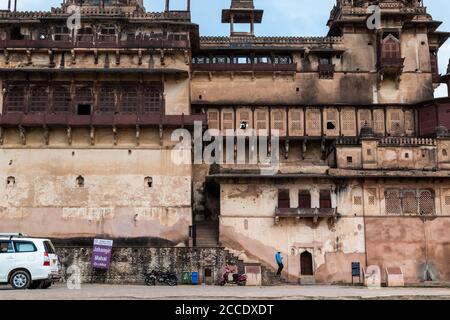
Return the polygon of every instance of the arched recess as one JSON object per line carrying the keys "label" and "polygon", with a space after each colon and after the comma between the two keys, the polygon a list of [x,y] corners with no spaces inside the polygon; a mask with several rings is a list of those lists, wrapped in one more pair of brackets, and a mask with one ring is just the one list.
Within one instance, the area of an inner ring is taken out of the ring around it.
{"label": "arched recess", "polygon": [[313,258],[312,254],[310,252],[306,251],[305,251],[301,253],[300,257],[301,275],[304,276],[310,276],[314,275]]}

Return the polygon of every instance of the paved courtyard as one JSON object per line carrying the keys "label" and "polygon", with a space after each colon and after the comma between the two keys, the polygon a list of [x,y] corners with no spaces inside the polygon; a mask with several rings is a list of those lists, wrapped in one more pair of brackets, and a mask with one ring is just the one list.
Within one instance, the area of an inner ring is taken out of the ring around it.
{"label": "paved courtyard", "polygon": [[268,287],[238,287],[228,286],[224,287],[208,286],[149,287],[143,286],[108,285],[99,285],[83,284],[80,290],[69,290],[65,285],[59,284],[45,290],[36,290],[16,291],[7,286],[0,286],[0,300],[15,300],[20,299],[39,300],[64,299],[62,300],[97,299],[132,299],[136,300],[153,299],[205,300],[210,299],[278,299],[301,300],[314,299],[446,299],[450,299],[450,288],[417,288],[413,287],[403,288],[392,288],[370,289],[359,287],[327,286],[290,286]]}

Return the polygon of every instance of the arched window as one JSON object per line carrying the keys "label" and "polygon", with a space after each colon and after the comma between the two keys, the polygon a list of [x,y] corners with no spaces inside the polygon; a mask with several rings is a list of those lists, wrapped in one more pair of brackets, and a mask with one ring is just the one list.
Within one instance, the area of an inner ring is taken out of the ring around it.
{"label": "arched window", "polygon": [[401,201],[400,194],[399,190],[386,190],[385,195],[385,200],[386,214],[400,215],[401,213]]}
{"label": "arched window", "polygon": [[385,59],[399,59],[401,58],[400,47],[400,42],[394,35],[390,34],[383,39],[381,58]]}
{"label": "arched window", "polygon": [[416,190],[405,190],[407,191],[403,191],[402,203],[403,211],[404,214],[417,214],[417,205]]}
{"label": "arched window", "polygon": [[304,276],[310,276],[314,275],[313,266],[313,260],[311,252],[305,251],[300,255],[301,275]]}
{"label": "arched window", "polygon": [[434,213],[434,195],[432,191],[430,190],[420,190],[419,197],[419,214],[422,215],[433,215]]}
{"label": "arched window", "polygon": [[81,175],[77,177],[76,180],[77,186],[81,188],[82,187],[84,187],[85,180],[84,177],[82,177]]}

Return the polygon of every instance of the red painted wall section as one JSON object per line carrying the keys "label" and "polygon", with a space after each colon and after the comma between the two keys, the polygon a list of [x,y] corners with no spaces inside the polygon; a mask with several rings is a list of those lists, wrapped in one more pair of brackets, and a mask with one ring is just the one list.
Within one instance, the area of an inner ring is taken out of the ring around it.
{"label": "red painted wall section", "polygon": [[420,283],[426,278],[427,270],[434,280],[441,281],[450,281],[450,234],[448,231],[450,227],[450,217],[437,218],[424,221],[417,217],[384,217],[377,218],[366,218],[367,253],[369,265],[379,265],[382,271],[382,280],[385,281],[385,267],[402,267],[406,283]]}

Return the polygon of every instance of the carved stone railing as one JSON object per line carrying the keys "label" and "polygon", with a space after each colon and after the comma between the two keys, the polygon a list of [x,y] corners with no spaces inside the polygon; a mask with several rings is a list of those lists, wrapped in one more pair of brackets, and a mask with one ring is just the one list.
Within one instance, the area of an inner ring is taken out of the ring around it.
{"label": "carved stone railing", "polygon": [[406,146],[436,146],[437,144],[436,139],[428,138],[406,137],[387,137],[379,140],[378,145],[381,146],[395,146],[399,147]]}
{"label": "carved stone railing", "polygon": [[238,72],[242,71],[267,72],[274,72],[278,71],[295,72],[297,69],[297,63],[287,64],[236,64],[232,63],[226,64],[215,64],[211,63],[209,64],[193,64],[193,71],[207,71]]}
{"label": "carved stone railing", "polygon": [[26,39],[22,40],[0,40],[0,48],[25,48],[29,49],[36,48],[56,48],[60,49],[77,48],[170,48],[174,49],[178,48],[187,49],[190,43],[186,40],[168,40],[164,39],[158,40],[141,40],[137,39],[114,41],[106,39],[96,39],[95,42],[79,41],[71,42],[73,41],[53,41],[49,39],[43,40],[29,40]]}
{"label": "carved stone railing", "polygon": [[337,213],[337,209],[335,208],[276,208],[275,211],[275,215],[278,216],[283,216],[294,217],[298,216],[303,217],[316,217],[314,216],[321,217],[333,217],[338,214]]}
{"label": "carved stone railing", "polygon": [[318,69],[319,74],[319,78],[324,79],[333,79],[334,77],[335,69],[335,65],[329,64],[319,64]]}

